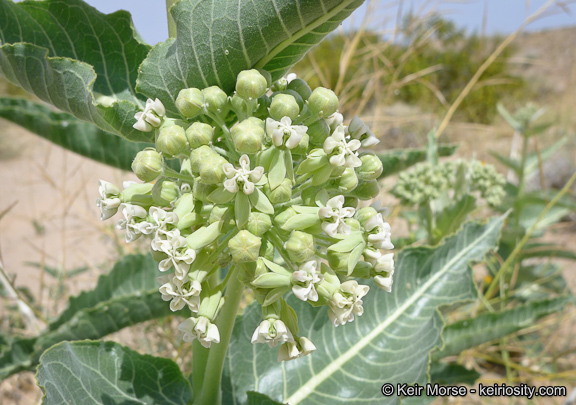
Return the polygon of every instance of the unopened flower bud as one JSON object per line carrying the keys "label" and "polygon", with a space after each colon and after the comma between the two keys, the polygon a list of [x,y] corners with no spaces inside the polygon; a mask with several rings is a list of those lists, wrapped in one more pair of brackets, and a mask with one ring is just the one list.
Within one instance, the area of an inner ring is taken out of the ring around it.
{"label": "unopened flower bud", "polygon": [[234,94],[230,99],[230,104],[232,109],[236,114],[239,117],[246,117],[248,114],[248,104],[243,98],[236,94]]}
{"label": "unopened flower bud", "polygon": [[353,168],[346,168],[340,176],[333,180],[329,181],[329,187],[337,189],[341,193],[347,193],[355,189],[358,184],[358,179],[356,174]]}
{"label": "unopened flower bud", "polygon": [[209,145],[213,138],[214,134],[214,128],[207,124],[200,122],[194,122],[185,132],[186,137],[191,148],[197,148],[204,145]]}
{"label": "unopened flower bud", "polygon": [[284,77],[283,77],[272,83],[271,90],[275,92],[279,91],[283,91],[286,90],[288,84],[289,84],[287,79]]}
{"label": "unopened flower bud", "polygon": [[194,199],[192,193],[186,193],[181,196],[175,203],[175,207],[173,212],[180,218],[190,213],[194,208]]}
{"label": "unopened flower bud", "polygon": [[367,200],[377,197],[380,191],[379,186],[377,180],[372,180],[370,181],[363,181],[359,182],[358,186],[351,192],[351,195],[356,197],[362,200]]}
{"label": "unopened flower bud", "polygon": [[147,148],[142,151],[138,152],[131,166],[133,171],[140,180],[147,182],[153,181],[161,175],[163,170],[163,160],[161,155],[153,148]]}
{"label": "unopened flower bud", "polygon": [[246,230],[242,230],[227,243],[234,262],[239,263],[256,261],[258,258],[261,245],[261,238],[258,237]]}
{"label": "unopened flower bud", "polygon": [[375,180],[382,174],[383,168],[382,162],[376,155],[372,154],[366,154],[359,157],[362,163],[360,167],[356,168],[357,172],[356,172],[359,180]]}
{"label": "unopened flower bud", "polygon": [[274,190],[271,190],[268,182],[264,185],[263,190],[266,195],[269,199],[272,204],[276,204],[289,201],[292,197],[292,181],[286,177]]}
{"label": "unopened flower bud", "polygon": [[179,188],[177,184],[173,182],[166,180],[162,180],[155,184],[152,190],[152,195],[154,203],[160,206],[168,206],[179,197]]}
{"label": "unopened flower bud", "polygon": [[256,110],[253,114],[255,116],[264,119],[268,117],[269,115],[269,110],[268,110],[271,104],[271,98],[266,95],[264,95],[258,98],[258,106]]}
{"label": "unopened flower bud", "polygon": [[251,117],[234,126],[231,130],[232,137],[236,150],[241,153],[255,153],[260,151],[265,133],[265,122],[255,117]]}
{"label": "unopened flower bud", "polygon": [[338,98],[335,93],[331,90],[321,87],[317,87],[312,93],[308,100],[308,107],[311,112],[315,115],[319,117],[327,117],[333,114],[337,111],[338,107]]}
{"label": "unopened flower bud", "polygon": [[362,208],[356,212],[355,217],[359,222],[363,227],[367,221],[372,217],[377,214],[377,210],[372,207],[364,207]]}
{"label": "unopened flower bud", "polygon": [[217,86],[212,86],[202,90],[204,96],[205,104],[206,109],[210,112],[217,115],[222,116],[226,115],[229,109],[228,102],[228,98],[225,92]]}
{"label": "unopened flower bud", "polygon": [[194,118],[203,111],[204,101],[204,95],[202,91],[196,88],[188,88],[180,91],[176,100],[175,104],[179,111],[187,118]]}
{"label": "unopened flower bud", "polygon": [[265,94],[268,87],[268,83],[265,77],[256,69],[241,71],[237,78],[236,89],[236,93],[241,97],[245,99],[252,100],[257,98]]}
{"label": "unopened flower bud", "polygon": [[340,272],[347,272],[348,265],[350,258],[351,252],[338,252],[331,250],[327,250],[327,256],[330,267],[335,271]]}
{"label": "unopened flower bud", "polygon": [[330,136],[330,128],[327,122],[323,119],[320,119],[309,125],[307,133],[309,134],[311,143],[317,145],[322,145],[328,136]]}
{"label": "unopened flower bud", "polygon": [[312,91],[308,84],[302,79],[296,78],[289,83],[287,87],[288,90],[292,90],[296,92],[300,95],[303,100],[307,100],[310,96],[312,93]]}
{"label": "unopened flower bud", "polygon": [[350,227],[351,231],[351,232],[360,231],[362,230],[360,223],[356,219],[352,218],[347,218],[343,221]]}
{"label": "unopened flower bud", "polygon": [[301,263],[310,259],[313,257],[316,251],[315,244],[313,236],[307,233],[299,231],[293,231],[284,246],[291,260],[297,263]]}
{"label": "unopened flower bud", "polygon": [[251,212],[249,216],[248,222],[246,225],[246,229],[251,233],[256,236],[260,237],[266,233],[267,231],[271,229],[272,225],[271,219],[269,215],[263,213],[257,212]]}
{"label": "unopened flower bud", "polygon": [[204,145],[192,150],[190,154],[190,167],[194,175],[199,175],[200,171],[200,167],[201,163],[212,157],[217,156],[217,153],[212,150],[209,146]]}
{"label": "unopened flower bud", "polygon": [[270,110],[270,115],[274,120],[280,121],[284,117],[288,117],[292,120],[296,119],[300,113],[300,109],[296,100],[294,96],[286,94],[276,94],[272,99]]}
{"label": "unopened flower bud", "polygon": [[188,143],[186,137],[184,128],[178,125],[173,125],[161,128],[156,144],[159,151],[169,156],[177,156],[187,151],[188,147]]}
{"label": "unopened flower bud", "polygon": [[220,155],[215,154],[200,163],[199,169],[200,177],[200,181],[206,184],[220,184],[227,178],[222,167],[228,161]]}

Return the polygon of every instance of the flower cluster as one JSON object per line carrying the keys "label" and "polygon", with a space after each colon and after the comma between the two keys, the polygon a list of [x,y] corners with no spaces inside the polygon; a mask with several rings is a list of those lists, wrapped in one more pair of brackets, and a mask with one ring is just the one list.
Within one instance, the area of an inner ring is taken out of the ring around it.
{"label": "flower cluster", "polygon": [[459,161],[444,162],[434,166],[428,163],[419,163],[411,170],[400,173],[398,180],[391,193],[401,200],[402,205],[418,205],[425,204],[440,197],[442,193],[457,187],[466,188],[466,192],[473,192],[478,191],[488,204],[495,206],[499,205],[505,195],[503,187],[505,183],[504,177],[495,170],[494,166],[474,160],[470,162]]}
{"label": "flower cluster", "polygon": [[155,147],[139,152],[131,166],[141,183],[127,182],[122,189],[101,180],[98,204],[104,221],[119,212],[125,217],[118,222],[118,228],[125,230],[127,243],[146,235],[150,238],[152,256],[158,261],[160,294],[174,312],[188,307],[193,315],[178,326],[185,341],[198,340],[205,348],[220,342],[220,333],[215,321],[224,302],[228,284],[237,282],[251,288],[262,309],[262,321],[253,334],[252,343],[266,343],[271,347],[279,346],[278,360],[290,360],[309,354],[316,348],[307,337],[299,335],[297,314],[282,297],[291,291],[296,298],[315,306],[327,306],[330,320],[334,326],[344,325],[363,313],[363,300],[370,288],[355,279],[372,279],[385,291],[391,291],[394,268],[393,253],[382,252],[392,249],[390,226],[376,209],[359,203],[376,197],[379,192],[377,179],[382,172],[382,163],[375,154],[359,151],[377,144],[379,140],[359,118],[355,116],[347,126],[338,110],[338,97],[330,90],[317,87],[313,92],[306,82],[292,77],[272,83],[268,72],[249,70],[240,73],[232,97],[216,86],[201,89],[191,88],[180,91],[175,104],[181,115],[169,118],[160,100],[148,100],[145,110],[136,114],[134,128],[143,131],[154,131]]}

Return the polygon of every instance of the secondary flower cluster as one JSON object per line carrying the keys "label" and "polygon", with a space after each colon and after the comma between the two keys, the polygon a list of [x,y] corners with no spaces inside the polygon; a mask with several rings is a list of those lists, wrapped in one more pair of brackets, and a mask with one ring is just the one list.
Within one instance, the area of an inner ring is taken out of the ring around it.
{"label": "secondary flower cluster", "polygon": [[[382,172],[382,163],[376,155],[358,150],[378,144],[378,139],[359,118],[355,116],[347,126],[338,110],[338,97],[330,90],[318,87],[314,91],[301,79],[271,81],[268,72],[249,70],[238,74],[235,93],[230,97],[218,87],[184,89],[179,93],[175,104],[181,116],[170,118],[160,100],[148,100],[144,110],[136,115],[135,129],[155,132],[155,148],[148,148],[138,153],[131,167],[142,183],[125,183],[122,189],[101,180],[99,204],[103,221],[120,211],[123,216],[117,226],[126,231],[126,241],[131,242],[145,235],[151,237],[151,251],[163,275],[159,278],[161,296],[175,312],[187,307],[193,314],[179,326],[186,342],[198,339],[205,348],[221,340],[215,321],[224,302],[228,284],[239,282],[252,289],[262,309],[262,321],[253,334],[252,343],[267,343],[271,348],[280,345],[278,360],[289,360],[309,354],[316,348],[309,339],[300,335],[296,313],[282,297],[290,291],[299,299],[315,306],[327,306],[329,319],[336,326],[346,324],[363,313],[363,298],[370,288],[354,279],[372,279],[384,290],[391,291],[394,268],[393,253],[382,253],[392,248],[390,226],[373,207],[358,208],[360,200],[370,200],[379,194],[377,179]],[[224,267],[227,275],[220,279]]]}
{"label": "secondary flower cluster", "polygon": [[442,193],[456,187],[465,187],[468,193],[477,192],[492,206],[498,206],[505,195],[503,187],[505,183],[504,177],[495,170],[494,166],[474,160],[470,162],[458,161],[440,163],[434,166],[428,163],[419,163],[411,170],[400,173],[396,184],[392,191],[393,195],[400,199],[403,205],[421,205],[440,197]]}

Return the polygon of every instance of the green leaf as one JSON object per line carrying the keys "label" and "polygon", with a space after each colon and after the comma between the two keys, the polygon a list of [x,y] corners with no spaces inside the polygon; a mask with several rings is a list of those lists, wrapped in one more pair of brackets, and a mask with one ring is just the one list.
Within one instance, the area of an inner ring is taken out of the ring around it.
{"label": "green leaf", "polygon": [[288,301],[296,311],[300,324],[300,335],[308,337],[318,349],[309,356],[281,364],[276,363],[277,352],[264,345],[252,345],[249,341],[262,316],[258,305],[249,306],[242,317],[238,318],[231,341],[227,363],[230,385],[224,390],[224,400],[242,403],[246,400],[246,391],[256,389],[275,400],[292,404],[311,403],[325,403],[328,397],[333,404],[381,404],[398,403],[398,397],[383,398],[380,389],[383,382],[395,383],[422,384],[427,383],[428,353],[436,346],[441,345],[442,320],[437,310],[438,306],[478,297],[469,266],[470,261],[482,260],[485,254],[496,245],[503,219],[493,219],[485,225],[468,222],[457,235],[449,238],[437,248],[421,247],[408,248],[400,253],[396,264],[395,280],[392,295],[381,291],[371,282],[371,291],[364,299],[364,314],[349,324],[336,328],[328,321],[327,307],[313,307],[291,296]]}
{"label": "green leaf", "polygon": [[501,163],[505,166],[512,170],[517,174],[521,172],[520,171],[521,163],[516,159],[510,158],[502,155],[494,151],[489,151],[489,154],[495,158]]}
{"label": "green leaf", "polygon": [[459,355],[463,351],[488,342],[494,341],[532,325],[537,320],[542,317],[562,310],[568,301],[572,301],[572,297],[565,296],[558,298],[528,303],[523,305],[519,305],[511,309],[499,312],[481,314],[474,318],[462,320],[446,326],[443,332],[444,348],[433,353],[432,359],[436,360],[450,356]]}
{"label": "green leaf", "polygon": [[457,364],[453,364],[436,362],[432,362],[430,369],[430,377],[432,384],[449,385],[457,385],[462,384],[473,385],[480,376],[480,373],[474,370],[469,370],[462,366]]}
{"label": "green leaf", "polygon": [[102,130],[94,125],[80,120],[66,113],[56,112],[45,106],[24,99],[0,98],[0,117],[19,125],[41,137],[81,155],[102,163],[127,171],[131,170],[131,164],[137,153],[147,147],[154,146],[150,143],[141,143],[131,142]]}
{"label": "green leaf", "polygon": [[350,275],[353,271],[361,257],[364,250],[366,246],[366,243],[362,242],[357,247],[353,249],[349,257],[348,263],[347,274],[348,275]]}
{"label": "green leaf", "polygon": [[284,160],[284,150],[274,148],[275,151],[272,156],[272,160],[270,168],[268,174],[268,180],[271,191],[272,190],[276,189],[282,182],[286,177],[286,166]]}
{"label": "green leaf", "polygon": [[289,231],[298,230],[302,230],[307,228],[322,223],[318,215],[319,214],[297,214],[286,221],[284,225],[281,228],[284,230]]}
{"label": "green leaf", "polygon": [[0,355],[0,380],[12,374],[35,366],[41,354],[52,345],[65,340],[97,339],[131,325],[172,314],[167,303],[160,299],[156,278],[158,277],[157,264],[150,256],[132,255],[123,258],[115,265],[110,274],[101,276],[95,289],[71,298],[67,309],[38,336],[31,339],[15,339],[9,348]]}
{"label": "green leaf", "polygon": [[[418,163],[426,160],[427,156],[427,148],[419,148],[417,149],[392,149],[382,153],[377,154],[383,165],[383,171],[379,178],[386,177],[406,169]],[[450,156],[455,153],[457,146],[455,145],[438,145],[438,157]]]}
{"label": "green leaf", "polygon": [[186,238],[188,246],[192,249],[198,250],[204,247],[213,242],[220,236],[220,232],[222,225],[221,220],[213,223],[208,226],[204,226],[195,231],[190,235]]}
{"label": "green leaf", "polygon": [[0,73],[13,83],[36,95],[41,99],[78,118],[95,124],[101,129],[134,141],[148,141],[152,135],[135,130],[132,126],[135,121],[134,114],[142,109],[144,99],[136,95],[135,86],[139,67],[151,48],[135,39],[130,14],[125,11],[119,11],[106,16],[80,0],[56,0],[13,3],[7,0],[0,0]]}
{"label": "green leaf", "polygon": [[523,125],[511,115],[501,102],[497,102],[497,110],[498,112],[512,128],[516,131],[520,131],[523,129]]}
{"label": "green leaf", "polygon": [[520,260],[531,258],[540,257],[562,258],[565,259],[576,260],[576,252],[561,247],[553,244],[545,243],[529,243],[525,245],[520,254]]}
{"label": "green leaf", "polygon": [[476,198],[469,195],[465,195],[453,204],[447,207],[438,214],[436,220],[436,228],[439,232],[439,239],[447,235],[456,231],[466,219],[468,215],[476,206]]}
{"label": "green leaf", "polygon": [[252,206],[262,213],[272,215],[274,214],[274,209],[267,196],[259,189],[255,188],[253,193],[248,196]]}
{"label": "green leaf", "polygon": [[526,159],[525,166],[525,175],[527,176],[539,169],[540,161],[544,162],[547,160],[555,153],[568,141],[568,137],[563,137],[555,143],[544,149],[539,154],[535,152],[528,155]]}
{"label": "green leaf", "polygon": [[351,234],[346,236],[344,239],[337,243],[330,246],[328,249],[329,250],[337,252],[350,252],[357,248],[358,245],[363,244],[364,240],[361,232],[357,231]]}
{"label": "green leaf", "polygon": [[263,394],[256,392],[252,391],[248,391],[250,392],[247,392],[247,405],[282,405],[282,403],[273,400],[269,397]]}
{"label": "green leaf", "polygon": [[552,295],[564,294],[569,292],[566,280],[559,265],[555,263],[543,263],[532,265],[523,265],[519,270],[514,296],[527,301],[531,301],[547,299]]}
{"label": "green leaf", "polygon": [[217,204],[225,204],[229,202],[234,198],[235,194],[230,192],[223,187],[224,186],[220,186],[215,190],[207,197],[209,201],[210,201]]}
{"label": "green leaf", "polygon": [[175,106],[175,99],[181,89],[193,87],[203,88],[216,84],[229,94],[234,89],[236,77],[240,71],[254,67],[263,68],[271,72],[274,79],[278,79],[309,50],[340,25],[364,0],[285,0],[281,1],[255,0],[226,1],[220,0],[182,0],[170,9],[177,28],[177,37],[154,47],[142,65],[136,88],[148,97],[159,97],[170,113],[177,116],[178,112]]}
{"label": "green leaf", "polygon": [[46,405],[81,404],[85,405],[96,404],[169,404],[180,405],[189,403],[192,399],[192,389],[175,362],[169,359],[140,354],[128,348],[113,342],[91,341],[64,342],[52,347],[41,357],[37,376],[38,382],[45,394],[42,403]]}
{"label": "green leaf", "polygon": [[280,275],[285,275],[283,276],[291,277],[293,273],[289,271],[283,267],[263,257],[262,256],[262,260],[266,266],[270,271]]}

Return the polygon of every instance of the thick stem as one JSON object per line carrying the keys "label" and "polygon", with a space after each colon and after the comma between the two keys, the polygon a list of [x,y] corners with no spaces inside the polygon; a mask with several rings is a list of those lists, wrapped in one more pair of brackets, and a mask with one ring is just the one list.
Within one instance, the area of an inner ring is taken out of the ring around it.
{"label": "thick stem", "polygon": [[202,346],[202,345],[198,340],[194,340],[192,345],[193,349],[192,368],[192,384],[195,398],[200,397],[204,383],[204,377],[209,354],[209,349]]}
{"label": "thick stem", "polygon": [[176,36],[176,25],[174,20],[170,12],[170,8],[175,4],[177,0],[166,0],[166,10],[167,14],[168,26],[169,37],[171,38],[175,38]]}
{"label": "thick stem", "polygon": [[[225,302],[216,321],[220,334],[220,343],[216,344],[211,347],[206,368],[204,375],[204,382],[201,396],[194,402],[199,405],[215,405],[221,403],[221,384],[222,372],[225,359],[239,306],[244,288],[245,287],[234,273],[229,281],[226,289]],[[236,271],[235,267],[229,271]]]}

